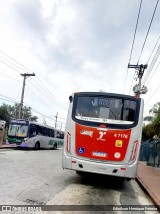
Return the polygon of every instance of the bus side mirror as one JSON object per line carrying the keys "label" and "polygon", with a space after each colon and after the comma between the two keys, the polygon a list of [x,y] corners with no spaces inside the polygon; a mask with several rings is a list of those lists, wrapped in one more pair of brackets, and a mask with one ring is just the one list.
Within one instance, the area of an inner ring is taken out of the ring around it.
{"label": "bus side mirror", "polygon": [[70,104],[73,100],[73,97],[71,96],[69,96],[69,98]]}

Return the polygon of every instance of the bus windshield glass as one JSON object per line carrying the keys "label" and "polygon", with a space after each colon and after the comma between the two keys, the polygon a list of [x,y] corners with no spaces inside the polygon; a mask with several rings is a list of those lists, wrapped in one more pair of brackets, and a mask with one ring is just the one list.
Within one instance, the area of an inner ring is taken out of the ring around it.
{"label": "bus windshield glass", "polygon": [[9,126],[8,135],[11,136],[23,137],[27,137],[28,133],[28,125],[24,124],[12,124],[12,122]]}
{"label": "bus windshield glass", "polygon": [[131,99],[123,98],[98,96],[78,96],[76,100],[75,101],[75,113],[74,117],[79,120],[85,121],[96,122],[104,123],[117,124],[133,124],[135,120],[136,105],[136,101]]}

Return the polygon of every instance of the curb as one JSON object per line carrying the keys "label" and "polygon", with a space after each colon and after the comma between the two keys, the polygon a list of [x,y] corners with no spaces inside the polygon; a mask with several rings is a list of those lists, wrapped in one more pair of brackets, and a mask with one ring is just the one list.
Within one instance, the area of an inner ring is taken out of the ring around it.
{"label": "curb", "polygon": [[148,192],[148,194],[150,198],[154,204],[154,205],[159,207],[160,206],[160,202],[158,198],[156,196],[148,187],[143,181],[142,178],[141,180],[139,176],[138,178],[138,174],[136,178],[136,179],[139,184],[143,189],[147,194]]}
{"label": "curb", "polygon": [[1,147],[0,145],[0,149],[13,149],[18,147],[16,146],[12,146],[2,145]]}

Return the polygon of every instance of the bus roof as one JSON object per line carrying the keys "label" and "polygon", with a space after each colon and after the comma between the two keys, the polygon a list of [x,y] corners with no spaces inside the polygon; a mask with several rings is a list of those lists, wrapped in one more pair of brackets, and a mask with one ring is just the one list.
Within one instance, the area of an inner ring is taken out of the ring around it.
{"label": "bus roof", "polygon": [[11,119],[10,122],[13,123],[19,123],[17,122],[21,123],[22,121],[22,124],[24,120],[24,122],[28,122],[30,124],[38,125],[43,127],[48,128],[62,132],[65,132],[60,130],[59,130],[53,127],[46,124],[39,123],[34,121],[31,121],[23,119]]}
{"label": "bus roof", "polygon": [[106,92],[76,92],[72,94],[88,95],[90,95],[94,96],[98,95],[102,96],[105,95],[117,97],[129,98],[134,99],[132,98],[137,99],[143,99],[136,96],[133,96],[124,94],[112,93],[108,92],[110,93]]}

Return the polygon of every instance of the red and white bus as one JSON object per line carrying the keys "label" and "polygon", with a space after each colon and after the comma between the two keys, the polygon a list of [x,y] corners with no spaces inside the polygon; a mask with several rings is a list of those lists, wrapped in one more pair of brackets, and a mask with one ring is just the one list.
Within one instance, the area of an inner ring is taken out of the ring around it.
{"label": "red and white bus", "polygon": [[62,161],[62,168],[75,170],[78,172],[90,172],[109,175],[117,176],[125,178],[129,180],[136,177],[137,167],[138,163],[141,140],[144,101],[140,98],[127,95],[99,92],[82,92],[76,93],[69,97],[70,103],[66,125]]}

